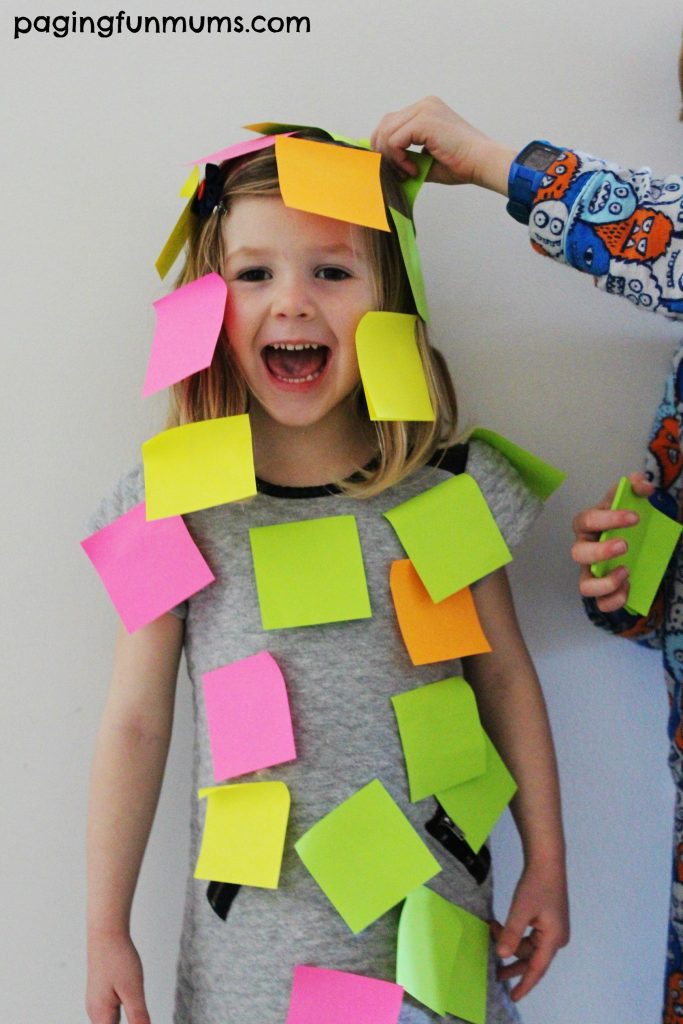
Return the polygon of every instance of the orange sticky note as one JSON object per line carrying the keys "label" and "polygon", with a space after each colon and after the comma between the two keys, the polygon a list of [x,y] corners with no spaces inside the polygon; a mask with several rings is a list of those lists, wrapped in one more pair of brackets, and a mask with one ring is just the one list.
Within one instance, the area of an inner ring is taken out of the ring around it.
{"label": "orange sticky note", "polygon": [[281,195],[286,206],[323,216],[386,231],[390,231],[380,181],[380,153],[278,135],[275,142],[275,149]]}
{"label": "orange sticky note", "polygon": [[420,665],[481,653],[491,652],[491,648],[482,629],[470,589],[466,587],[437,603],[433,603],[409,558],[392,562],[390,573],[390,586],[399,625],[406,647],[413,664]]}

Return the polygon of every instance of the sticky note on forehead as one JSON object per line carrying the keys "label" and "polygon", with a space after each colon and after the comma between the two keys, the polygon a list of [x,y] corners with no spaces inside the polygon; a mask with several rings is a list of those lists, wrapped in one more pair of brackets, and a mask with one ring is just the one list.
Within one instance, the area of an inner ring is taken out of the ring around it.
{"label": "sticky note on forehead", "polygon": [[299,210],[380,230],[389,231],[379,172],[381,159],[379,153],[353,149],[320,142],[299,139],[281,135],[276,138],[275,148],[281,194],[285,205]]}

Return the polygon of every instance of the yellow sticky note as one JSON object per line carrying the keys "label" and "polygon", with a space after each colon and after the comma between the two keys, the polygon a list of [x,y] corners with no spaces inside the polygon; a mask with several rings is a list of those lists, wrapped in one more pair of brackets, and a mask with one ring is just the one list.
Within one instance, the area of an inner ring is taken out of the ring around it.
{"label": "yellow sticky note", "polygon": [[160,277],[163,280],[175,262],[189,236],[192,222],[192,209],[193,197],[191,197],[184,208],[161,252],[155,262],[155,266]]}
{"label": "yellow sticky note", "polygon": [[199,167],[195,165],[181,188],[179,195],[184,198],[193,198],[199,183]]}
{"label": "yellow sticky note", "polygon": [[371,311],[362,316],[356,330],[356,350],[370,418],[374,420],[417,421],[434,421],[434,413],[415,335],[416,316],[412,314]]}
{"label": "yellow sticky note", "polygon": [[250,424],[247,413],[191,423],[162,432],[142,445],[144,467],[147,520],[154,520],[206,508],[255,495],[256,489]]}
{"label": "yellow sticky note", "polygon": [[282,781],[266,781],[199,789],[198,798],[207,798],[207,810],[201,849],[193,877],[201,879],[277,889],[290,807],[290,795],[287,787]]}
{"label": "yellow sticky note", "polygon": [[308,212],[381,230],[389,231],[379,172],[380,153],[347,148],[326,143],[279,135],[276,139],[275,148],[281,194],[285,205]]}

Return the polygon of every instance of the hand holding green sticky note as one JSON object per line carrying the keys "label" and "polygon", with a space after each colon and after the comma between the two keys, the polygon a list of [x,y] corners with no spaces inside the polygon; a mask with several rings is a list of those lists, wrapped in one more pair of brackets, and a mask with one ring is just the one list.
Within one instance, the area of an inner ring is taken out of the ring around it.
{"label": "hand holding green sticky note", "polygon": [[629,596],[625,608],[630,614],[643,615],[648,614],[665,571],[681,534],[682,526],[653,507],[648,499],[636,496],[627,477],[621,477],[611,506],[612,510],[626,510],[635,512],[639,517],[639,522],[625,531],[615,529],[602,532],[600,542],[617,538],[626,540],[628,548],[625,554],[592,565],[591,570],[594,576],[601,578],[623,564],[629,569]]}

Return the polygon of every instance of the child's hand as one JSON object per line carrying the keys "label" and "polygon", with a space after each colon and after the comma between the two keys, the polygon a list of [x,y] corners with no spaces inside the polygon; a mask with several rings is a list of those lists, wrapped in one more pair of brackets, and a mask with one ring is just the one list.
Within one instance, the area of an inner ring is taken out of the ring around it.
{"label": "child's hand", "polygon": [[124,1009],[128,1024],[151,1024],[145,1001],[142,965],[136,949],[129,937],[88,938],[88,979],[86,999],[86,1009],[91,1024],[116,1024],[120,1019],[120,1006]]}
{"label": "child's hand", "polygon": [[[629,590],[628,569],[622,565],[600,579],[594,577],[589,569],[593,563],[619,556],[629,549],[625,540],[615,539],[599,543],[599,537],[603,530],[626,528],[636,524],[639,518],[636,513],[623,510],[614,512],[610,508],[616,488],[615,484],[596,506],[583,510],[575,516],[572,524],[576,539],[571,549],[572,559],[580,565],[579,590],[584,597],[595,598],[598,609],[603,612],[613,612],[623,607],[627,600]],[[649,498],[655,488],[642,473],[633,473],[628,478],[636,495]]]}
{"label": "child's hand", "polygon": [[518,976],[522,979],[511,991],[512,1000],[517,1001],[527,995],[545,973],[557,951],[569,942],[569,913],[564,868],[560,866],[543,870],[527,867],[521,876],[504,927],[497,921],[491,921],[491,932],[496,945],[496,952],[502,959],[515,958],[513,962],[501,967],[498,972],[499,980],[506,981]]}
{"label": "child's hand", "polygon": [[406,151],[411,145],[420,145],[435,158],[427,180],[448,184],[477,184],[506,194],[509,170],[515,151],[499,145],[471,125],[437,97],[428,97],[397,112],[385,115],[371,136],[373,149],[380,151],[401,174],[411,176],[416,175],[416,168]]}

